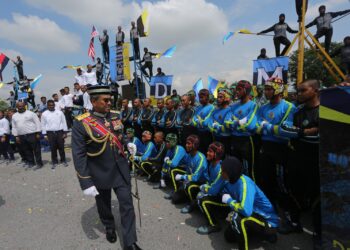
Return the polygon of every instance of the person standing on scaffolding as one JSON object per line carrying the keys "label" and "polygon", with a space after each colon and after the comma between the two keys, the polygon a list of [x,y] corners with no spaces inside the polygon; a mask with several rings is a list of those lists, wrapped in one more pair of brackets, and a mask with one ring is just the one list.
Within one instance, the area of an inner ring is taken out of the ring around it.
{"label": "person standing on scaffolding", "polygon": [[120,26],[118,26],[118,31],[116,35],[116,45],[118,46],[122,46],[124,42],[125,37],[125,33],[122,31],[122,27]]}
{"label": "person standing on scaffolding", "polygon": [[317,31],[315,35],[314,36],[317,40],[323,36],[325,36],[325,49],[327,53],[329,53],[333,32],[333,28],[331,24],[333,18],[350,13],[350,9],[342,11],[336,12],[330,12],[326,13],[326,9],[325,5],[321,5],[319,8],[319,13],[320,15],[307,25],[306,24],[305,28],[309,28],[313,26],[313,25],[317,25]]}
{"label": "person standing on scaffolding", "polygon": [[99,39],[101,43],[103,53],[104,61],[105,63],[109,63],[109,47],[108,45],[109,37],[107,33],[107,31],[105,28],[103,31],[103,35],[99,37]]}
{"label": "person standing on scaffolding", "polygon": [[136,59],[140,59],[139,39],[139,34],[136,25],[134,21],[132,21],[131,24],[132,28],[131,26],[130,35],[130,39],[133,45],[134,51],[134,55]]}
{"label": "person standing on scaffolding", "polygon": [[21,56],[17,56],[17,61],[12,60],[15,65],[16,66],[19,78],[20,81],[24,80],[23,66],[23,62],[20,57]]}
{"label": "person standing on scaffolding", "polygon": [[[147,50],[149,49],[145,47],[144,50],[144,54],[143,58],[141,62],[145,62],[144,63],[141,68],[142,73],[147,77],[152,77],[153,75],[153,69],[152,56],[156,56],[157,54],[158,53],[154,53]],[[148,74],[145,69],[148,68],[149,72],[149,74]]]}
{"label": "person standing on scaffolding", "polygon": [[[280,14],[279,18],[279,22],[275,24],[269,28],[258,33],[257,34],[259,35],[274,31],[274,35],[275,34],[273,39],[276,53],[276,57],[283,56],[284,56],[288,49],[291,44],[291,43],[287,37],[287,31],[290,33],[298,33],[298,31],[296,30],[291,29],[287,23],[285,23],[285,14]],[[281,44],[285,45],[284,49],[283,50],[281,54],[280,52],[280,46]]]}

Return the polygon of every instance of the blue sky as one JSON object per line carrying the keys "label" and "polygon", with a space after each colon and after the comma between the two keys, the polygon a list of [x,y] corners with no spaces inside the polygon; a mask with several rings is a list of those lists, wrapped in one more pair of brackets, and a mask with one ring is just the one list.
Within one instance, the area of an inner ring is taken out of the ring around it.
{"label": "blue sky", "polygon": [[[114,43],[115,30],[121,24],[128,38],[131,20],[135,20],[146,7],[150,13],[150,36],[141,40],[141,47],[147,46],[152,52],[161,52],[173,45],[177,45],[177,50],[173,58],[164,58],[154,61],[154,68],[160,66],[168,74],[174,75],[174,87],[181,93],[185,93],[199,78],[203,79],[206,85],[208,75],[231,82],[242,79],[252,80],[252,61],[259,53],[260,48],[265,47],[270,57],[274,56],[274,51],[271,37],[260,37],[248,35],[238,35],[222,46],[222,37],[229,31],[234,31],[244,28],[257,32],[270,26],[277,21],[279,13],[285,13],[287,22],[292,28],[297,28],[297,18],[293,1],[267,0],[226,0],[216,1],[194,0],[140,1],[105,0],[101,1],[91,0],[17,0],[2,0],[0,4],[0,51],[13,58],[17,55],[21,55],[24,60],[24,70],[26,75],[33,77],[43,73],[43,78],[36,90],[37,97],[44,95],[49,96],[64,86],[71,86],[74,81],[75,72],[71,70],[59,70],[63,65],[92,63],[87,55],[90,33],[93,24],[100,31],[107,27],[110,35],[110,44]],[[335,11],[350,8],[349,0],[315,0],[310,2],[307,17],[309,21],[316,17],[318,5],[326,4],[328,11]],[[346,17],[334,24],[334,33],[333,40],[340,41],[349,33],[350,17]],[[6,81],[11,79],[14,65],[10,62],[3,74]],[[5,86],[0,91],[0,97],[5,98],[8,94],[10,87]],[[95,40],[96,54],[101,56],[100,44]],[[316,28],[310,28],[314,34]],[[293,35],[289,35],[290,41]]]}

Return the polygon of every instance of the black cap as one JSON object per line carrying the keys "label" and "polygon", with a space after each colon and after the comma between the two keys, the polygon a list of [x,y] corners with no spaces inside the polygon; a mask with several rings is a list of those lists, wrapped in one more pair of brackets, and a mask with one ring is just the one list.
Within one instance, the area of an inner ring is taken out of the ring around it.
{"label": "black cap", "polygon": [[96,85],[88,87],[87,92],[90,96],[93,95],[112,94],[111,93],[111,91],[110,86],[104,86]]}
{"label": "black cap", "polygon": [[229,178],[229,182],[233,184],[239,179],[242,174],[243,169],[241,161],[238,158],[231,156],[227,157],[223,161],[221,165],[223,171],[227,173]]}

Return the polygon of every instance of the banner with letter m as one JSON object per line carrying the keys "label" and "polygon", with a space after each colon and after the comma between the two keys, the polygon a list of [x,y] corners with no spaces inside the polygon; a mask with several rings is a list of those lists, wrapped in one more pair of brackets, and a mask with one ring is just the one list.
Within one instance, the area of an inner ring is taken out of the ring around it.
{"label": "banner with letter m", "polygon": [[267,80],[272,77],[277,77],[283,79],[284,83],[287,84],[288,80],[288,71],[289,57],[277,57],[275,58],[266,59],[254,60],[253,63],[253,84],[256,85],[264,85],[266,80]]}

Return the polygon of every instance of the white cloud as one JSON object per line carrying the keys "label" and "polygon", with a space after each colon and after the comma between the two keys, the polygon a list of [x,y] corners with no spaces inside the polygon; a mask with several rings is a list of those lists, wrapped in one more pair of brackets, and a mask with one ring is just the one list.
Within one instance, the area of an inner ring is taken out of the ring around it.
{"label": "white cloud", "polygon": [[319,11],[318,10],[319,6],[324,5],[326,6],[326,10],[329,11],[339,11],[338,8],[344,6],[346,9],[346,5],[348,5],[349,1],[347,0],[326,0],[324,1],[320,1],[311,5],[309,3],[309,7],[307,11],[307,17],[309,17],[308,19],[312,20],[313,19],[319,15]]}
{"label": "white cloud", "polygon": [[42,52],[73,52],[79,49],[80,39],[74,34],[64,30],[53,21],[47,18],[43,19],[37,16],[26,16],[18,13],[14,13],[12,22],[5,19],[0,19],[0,38],[8,40],[22,47],[31,49]]}

